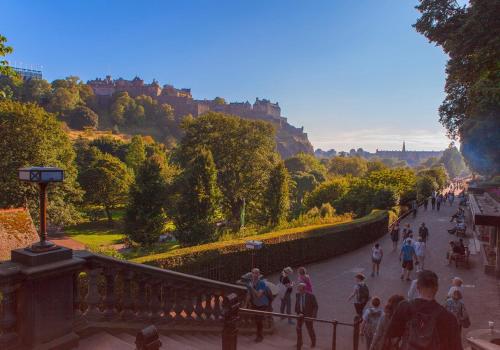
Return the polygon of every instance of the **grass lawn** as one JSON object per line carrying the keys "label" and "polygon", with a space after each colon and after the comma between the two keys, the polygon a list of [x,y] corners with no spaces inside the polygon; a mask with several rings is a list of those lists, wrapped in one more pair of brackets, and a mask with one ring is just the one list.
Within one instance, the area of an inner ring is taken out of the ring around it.
{"label": "grass lawn", "polygon": [[98,221],[86,221],[82,223],[64,228],[66,235],[79,242],[86,245],[88,249],[95,250],[110,249],[111,245],[122,243],[125,236],[123,232],[123,224],[122,219],[124,214],[124,210],[117,210],[112,213],[114,221],[112,225],[108,223],[107,219],[102,219]]}

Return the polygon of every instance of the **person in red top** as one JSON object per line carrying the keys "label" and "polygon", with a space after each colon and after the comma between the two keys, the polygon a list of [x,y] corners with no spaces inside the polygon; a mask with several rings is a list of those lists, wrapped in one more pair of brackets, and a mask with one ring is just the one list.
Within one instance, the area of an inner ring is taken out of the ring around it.
{"label": "person in red top", "polygon": [[433,272],[428,270],[424,270],[419,273],[417,280],[417,287],[419,295],[414,301],[404,301],[399,304],[392,318],[387,331],[386,341],[392,341],[396,338],[401,338],[402,344],[402,349],[413,350],[463,350],[458,322],[455,316],[444,308],[443,306],[436,302],[435,297],[438,290],[438,276]]}

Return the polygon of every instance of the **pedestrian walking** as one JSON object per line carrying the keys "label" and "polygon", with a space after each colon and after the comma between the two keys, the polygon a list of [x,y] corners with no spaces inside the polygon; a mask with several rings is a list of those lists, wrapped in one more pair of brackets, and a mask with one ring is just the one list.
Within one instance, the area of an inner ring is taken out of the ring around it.
{"label": "pedestrian walking", "polygon": [[311,342],[311,347],[316,347],[316,337],[313,325],[313,321],[304,320],[304,316],[305,317],[317,318],[318,304],[315,295],[306,291],[306,285],[303,283],[298,283],[297,290],[295,310],[297,314],[300,318],[298,319],[296,328],[297,334],[297,349],[300,350],[303,344],[302,331],[303,324],[305,323],[307,331],[309,335]]}
{"label": "pedestrian walking", "polygon": [[387,339],[395,339],[402,338],[402,349],[455,350],[463,350],[462,341],[459,331],[459,326],[455,316],[444,308],[443,306],[436,302],[435,297],[438,290],[438,276],[432,271],[425,270],[419,273],[417,280],[417,287],[420,297],[411,301],[402,301],[397,307],[388,327],[387,334]]}
{"label": "pedestrian walking", "polygon": [[444,198],[442,194],[439,194],[436,200],[436,210],[439,211],[440,211],[441,203],[443,202]]}
{"label": "pedestrian walking", "polygon": [[361,334],[365,335],[366,349],[370,350],[371,345],[374,335],[383,312],[380,299],[377,297],[373,297],[371,301],[371,306],[366,309],[363,314],[362,318],[361,329]]}
{"label": "pedestrian walking", "polygon": [[298,273],[298,283],[304,283],[306,286],[306,292],[312,294],[313,292],[311,279],[309,275],[308,276],[307,271],[305,267],[299,267],[297,271]]}
{"label": "pedestrian walking", "polygon": [[453,192],[450,192],[449,197],[448,195],[448,199],[450,207],[454,205],[453,204],[455,197]]}
{"label": "pedestrian walking", "polygon": [[354,305],[356,314],[360,317],[362,317],[364,309],[366,305],[370,298],[369,289],[365,282],[365,276],[361,273],[355,274],[355,279],[356,283],[354,287],[353,291],[349,297],[348,296],[348,301],[354,300]]}
{"label": "pedestrian walking", "polygon": [[462,328],[470,328],[470,319],[463,301],[462,294],[459,289],[455,289],[452,294],[452,296],[448,298],[444,304],[444,307],[456,317],[459,325],[459,331],[461,335]]}
{"label": "pedestrian walking", "polygon": [[411,228],[409,223],[407,223],[404,228],[403,231],[402,235],[403,237],[403,241],[407,239],[413,232]]}
{"label": "pedestrian walking", "polygon": [[423,242],[427,242],[427,240],[429,236],[429,231],[427,227],[423,221],[419,229],[419,236],[422,238]]}
{"label": "pedestrian walking", "polygon": [[395,294],[390,297],[387,302],[384,308],[384,311],[378,323],[371,345],[370,350],[396,350],[396,342],[391,342],[386,338],[387,330],[395,310],[401,301],[406,300],[403,296]]}
{"label": "pedestrian walking", "polygon": [[393,251],[395,251],[396,250],[399,239],[400,231],[399,223],[395,223],[395,224],[392,228],[390,234],[391,240],[393,244]]}
{"label": "pedestrian walking", "polygon": [[431,209],[434,210],[435,210],[436,202],[436,197],[434,196],[432,197],[431,198]]}
{"label": "pedestrian walking", "polygon": [[400,261],[402,261],[402,269],[401,280],[406,279],[406,281],[411,281],[410,276],[411,272],[414,267],[414,260],[416,257],[415,251],[413,246],[409,240],[406,240],[403,245],[401,249],[400,256]]}
{"label": "pedestrian walking", "polygon": [[376,243],[372,248],[371,256],[372,262],[372,271],[371,276],[374,277],[376,272],[377,277],[379,275],[380,265],[381,262],[383,257],[383,251],[379,243]]}
{"label": "pedestrian walking", "polygon": [[454,277],[452,280],[452,284],[447,294],[447,297],[450,298],[453,296],[453,292],[456,290],[460,291],[460,292],[463,298],[464,292],[463,285],[463,281],[462,279],[458,277]]}
{"label": "pedestrian walking", "polygon": [[411,209],[413,214],[413,218],[415,218],[417,214],[418,210],[418,205],[416,199],[411,202]]}
{"label": "pedestrian walking", "polygon": [[[248,293],[247,296],[247,301],[249,301],[251,308],[255,310],[268,311],[269,306],[271,301],[270,296],[270,292],[264,281],[262,277],[258,268],[252,268],[250,280],[246,284]],[[255,342],[263,342],[263,316],[257,315],[255,317],[256,331],[256,335]]]}
{"label": "pedestrian walking", "polygon": [[427,211],[429,202],[429,197],[426,197],[423,201],[424,210]]}
{"label": "pedestrian walking", "polygon": [[422,237],[419,237],[418,241],[414,243],[414,247],[416,256],[417,257],[416,268],[417,272],[418,272],[424,269],[426,249],[426,244],[423,239]]}
{"label": "pedestrian walking", "polygon": [[[280,313],[284,313],[286,310],[286,314],[291,315],[291,296],[293,289],[293,283],[290,278],[290,276],[293,272],[293,269],[290,267],[285,267],[282,272],[280,276],[279,294],[280,296]],[[290,318],[288,318],[288,324],[294,324],[293,320]]]}

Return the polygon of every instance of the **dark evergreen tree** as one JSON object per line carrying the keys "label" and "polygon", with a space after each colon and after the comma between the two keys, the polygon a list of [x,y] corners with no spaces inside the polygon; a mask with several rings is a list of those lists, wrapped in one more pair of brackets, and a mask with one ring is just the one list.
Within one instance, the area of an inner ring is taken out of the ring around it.
{"label": "dark evergreen tree", "polygon": [[174,216],[174,221],[176,228],[175,237],[182,243],[188,245],[209,241],[215,238],[216,230],[216,223],[220,210],[221,193],[217,185],[217,171],[211,151],[205,148],[198,150],[197,155],[187,165],[184,171],[177,180],[176,186],[177,199]]}
{"label": "dark evergreen tree", "polygon": [[147,245],[157,242],[160,235],[164,233],[167,220],[167,215],[165,209],[168,199],[169,174],[167,160],[160,154],[154,154],[138,166],[135,181],[130,190],[129,201],[127,208],[125,220],[125,229],[126,233],[133,241]]}
{"label": "dark evergreen tree", "polygon": [[272,225],[277,225],[285,221],[286,221],[290,208],[290,176],[283,162],[279,162],[271,172],[267,190],[264,196],[264,210],[267,222]]}

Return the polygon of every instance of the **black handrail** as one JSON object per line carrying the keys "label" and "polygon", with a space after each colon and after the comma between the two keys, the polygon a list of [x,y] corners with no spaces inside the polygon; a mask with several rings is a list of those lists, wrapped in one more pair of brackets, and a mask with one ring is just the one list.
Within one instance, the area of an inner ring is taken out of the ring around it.
{"label": "black handrail", "polygon": [[[237,311],[247,315],[275,317],[279,317],[292,319],[322,323],[328,324],[332,325],[332,350],[336,350],[337,332],[337,325],[353,327],[353,349],[358,350],[359,344],[359,337],[361,320],[359,316],[356,315],[353,323],[340,322],[336,320],[330,320],[318,318],[302,316],[280,313],[270,311],[266,311],[256,310],[244,308],[238,308]],[[227,349],[237,349],[234,347],[227,347]],[[235,346],[237,344],[232,344]]]}

